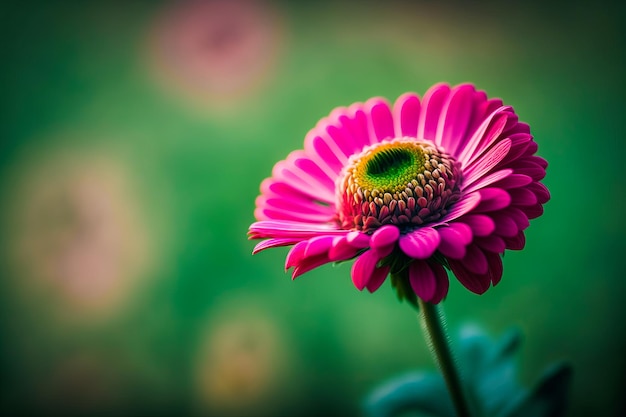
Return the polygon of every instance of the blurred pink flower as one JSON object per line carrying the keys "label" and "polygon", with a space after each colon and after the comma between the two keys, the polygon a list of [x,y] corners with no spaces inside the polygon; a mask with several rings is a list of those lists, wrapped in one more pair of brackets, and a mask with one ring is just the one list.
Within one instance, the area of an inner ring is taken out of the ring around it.
{"label": "blurred pink flower", "polygon": [[242,97],[246,97],[271,78],[282,42],[283,34],[280,14],[274,5],[260,0],[185,0],[168,5],[155,21],[149,41],[152,68],[163,85],[201,104],[213,105],[219,109]]}
{"label": "blurred pink flower", "polygon": [[546,187],[538,181],[544,178],[547,162],[534,154],[537,149],[528,125],[520,122],[512,108],[467,84],[453,87],[441,83],[432,87],[421,99],[413,93],[403,94],[391,107],[384,99],[378,98],[336,109],[307,134],[303,150],[295,151],[274,166],[273,175],[261,184],[261,195],[257,198],[255,215],[259,221],[250,225],[250,239],[267,239],[255,246],[254,253],[271,247],[294,245],[286,257],[286,269],[293,268],[293,279],[323,264],[356,258],[351,273],[354,285],[359,289],[377,290],[389,274],[400,296],[413,300],[416,296],[427,302],[438,303],[447,295],[449,285],[446,268],[470,291],[481,294],[500,281],[502,274],[501,254],[507,249],[519,250],[525,246],[524,231],[532,218],[540,216],[550,196]]}

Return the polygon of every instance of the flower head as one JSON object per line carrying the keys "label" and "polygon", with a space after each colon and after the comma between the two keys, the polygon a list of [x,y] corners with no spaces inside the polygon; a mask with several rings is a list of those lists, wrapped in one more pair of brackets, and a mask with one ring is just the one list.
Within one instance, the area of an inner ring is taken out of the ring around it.
{"label": "flower head", "polygon": [[255,246],[254,253],[272,247],[294,245],[286,257],[286,269],[293,268],[293,278],[324,264],[356,258],[351,271],[353,282],[358,289],[377,290],[389,275],[400,296],[414,301],[416,296],[430,303],[439,303],[448,292],[448,268],[469,291],[480,294],[500,281],[502,274],[501,254],[507,249],[518,250],[525,246],[524,230],[531,219],[543,214],[543,206],[550,198],[547,188],[538,181],[544,178],[547,161],[534,155],[537,149],[528,125],[520,122],[512,108],[467,84],[452,87],[438,83],[421,98],[411,93],[404,94],[391,106],[384,99],[378,98],[336,109],[307,134],[303,150],[295,151],[274,166],[272,177],[261,183],[261,195],[257,198],[255,215],[259,221],[250,225],[250,239],[267,239]]}

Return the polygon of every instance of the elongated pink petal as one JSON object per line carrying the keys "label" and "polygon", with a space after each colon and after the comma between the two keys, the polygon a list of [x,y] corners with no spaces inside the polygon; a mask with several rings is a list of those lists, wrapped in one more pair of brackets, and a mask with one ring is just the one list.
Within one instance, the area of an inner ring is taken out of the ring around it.
{"label": "elongated pink petal", "polygon": [[514,220],[510,217],[500,212],[495,212],[490,214],[494,221],[496,227],[495,230],[495,234],[504,237],[515,237],[520,230],[518,226]]}
{"label": "elongated pink petal", "polygon": [[488,271],[488,275],[493,285],[495,286],[500,282],[503,272],[503,267],[502,260],[499,254],[490,252],[485,252],[488,262],[489,266]]}
{"label": "elongated pink petal", "polygon": [[314,130],[309,133],[305,140],[305,152],[320,165],[325,165],[329,171],[330,170],[338,175],[347,161],[347,157],[343,154],[335,143],[328,136],[318,134],[318,132]]}
{"label": "elongated pink petal", "polygon": [[501,237],[494,235],[487,236],[474,238],[474,243],[482,249],[489,252],[498,253],[502,253],[506,250],[506,245],[504,241]]}
{"label": "elongated pink petal", "polygon": [[269,207],[260,207],[255,210],[255,218],[263,220],[278,220],[295,221],[313,223],[321,223],[331,221],[332,217],[316,214],[299,213],[296,211],[291,211],[283,209],[277,209]]}
{"label": "elongated pink petal", "polygon": [[443,222],[450,222],[476,209],[479,204],[481,200],[481,193],[477,192],[473,192],[464,196],[461,200],[454,204],[448,212],[441,220]]}
{"label": "elongated pink petal", "polygon": [[473,273],[465,267],[462,261],[454,260],[449,260],[449,264],[454,274],[462,285],[471,291],[477,294],[482,294],[487,291],[491,283],[490,277]]}
{"label": "elongated pink petal", "polygon": [[544,211],[543,207],[540,203],[535,205],[526,207],[521,207],[522,211],[528,216],[528,219],[533,219],[538,217],[542,215]]}
{"label": "elongated pink petal", "polygon": [[494,183],[498,183],[503,180],[512,175],[513,171],[512,169],[502,169],[487,175],[483,177],[474,177],[475,182],[471,182],[466,181],[464,185],[464,192],[467,193],[486,187]]}
{"label": "elongated pink petal", "polygon": [[523,187],[525,188],[515,188],[506,191],[511,195],[511,205],[516,206],[533,206],[539,202],[536,194],[532,192],[529,188]]}
{"label": "elongated pink petal", "polygon": [[424,95],[418,124],[417,139],[421,140],[426,139],[432,141],[433,143],[436,136],[438,124],[442,109],[450,92],[450,87],[446,84],[438,84],[434,86]]}
{"label": "elongated pink petal", "polygon": [[252,254],[256,254],[266,249],[276,247],[286,246],[294,244],[300,241],[298,239],[282,238],[275,239],[268,239],[261,242],[257,244],[254,248]]}
{"label": "elongated pink petal", "polygon": [[251,239],[269,238],[301,238],[305,239],[322,235],[347,235],[349,231],[339,229],[333,224],[326,224],[306,223],[293,221],[279,220],[268,220],[253,223],[249,229],[249,234]]}
{"label": "elongated pink petal", "polygon": [[286,183],[292,187],[297,189],[314,199],[328,203],[334,203],[335,198],[334,193],[334,189],[326,184],[321,182],[312,175],[292,165],[285,161],[281,161],[275,165],[272,173],[275,178]]}
{"label": "elongated pink petal", "polygon": [[348,243],[345,236],[336,236],[333,240],[332,244],[328,252],[328,256],[329,260],[333,262],[345,260],[350,259],[356,256],[360,249],[356,248]]}
{"label": "elongated pink petal", "polygon": [[525,244],[525,236],[522,230],[518,234],[512,237],[506,237],[503,239],[505,243],[507,249],[514,250],[520,250],[524,248]]}
{"label": "elongated pink petal", "polygon": [[432,300],[436,292],[437,284],[437,280],[435,274],[426,261],[415,260],[409,266],[409,281],[412,288],[416,295],[424,301],[429,302]]}
{"label": "elongated pink petal", "polygon": [[506,123],[506,116],[504,113],[508,108],[503,106],[492,111],[492,112],[473,133],[471,137],[463,148],[452,149],[450,150],[457,159],[466,165],[470,163],[477,157],[481,155],[482,151],[492,144],[498,137]]}
{"label": "elongated pink petal", "polygon": [[371,137],[373,139],[377,142],[381,142],[386,139],[391,139],[395,137],[394,128],[394,123],[391,111],[389,105],[386,100],[379,98],[374,98],[367,101],[365,104],[366,111],[369,110],[370,114],[370,120],[372,132]]}
{"label": "elongated pink petal", "polygon": [[487,259],[484,253],[477,245],[472,244],[467,246],[466,251],[466,255],[461,261],[466,269],[475,274],[482,275],[486,274],[488,269],[488,264]]}
{"label": "elongated pink petal", "polygon": [[436,251],[440,241],[439,233],[435,229],[428,227],[424,227],[401,236],[399,240],[399,246],[404,253],[410,257],[417,259],[428,259]]}
{"label": "elongated pink petal", "polygon": [[[474,163],[468,166],[464,171],[464,175],[466,175],[466,181],[470,184],[474,182],[474,181],[483,177],[494,168],[496,167],[501,160],[505,157],[509,150],[511,142],[508,138],[495,145]],[[515,173],[520,173],[517,169]]]}
{"label": "elongated pink petal", "polygon": [[292,279],[295,279],[305,273],[329,262],[328,258],[324,255],[316,255],[318,256],[304,258],[299,264],[295,266],[292,275]]}
{"label": "elongated pink petal", "polygon": [[535,194],[537,198],[539,204],[545,204],[550,198],[550,194],[546,186],[541,183],[535,182],[529,184],[527,188]]}
{"label": "elongated pink petal", "polygon": [[354,285],[359,291],[363,290],[370,281],[375,271],[376,265],[380,259],[378,254],[374,251],[368,250],[358,257],[354,263],[351,270],[351,274]]}
{"label": "elongated pink petal", "polygon": [[433,296],[430,302],[434,304],[437,304],[442,301],[448,292],[449,286],[449,282],[448,275],[444,267],[437,263],[434,262],[429,265],[435,274],[436,281],[437,281],[435,294]]}
{"label": "elongated pink petal", "polygon": [[421,104],[418,96],[412,93],[406,93],[398,98],[394,105],[393,113],[394,112],[395,131],[405,137],[417,137],[417,131]]}
{"label": "elongated pink petal", "polygon": [[300,263],[304,257],[304,252],[308,244],[308,240],[298,242],[295,246],[294,245],[288,253],[286,257],[285,264],[285,271],[292,267]]}
{"label": "elongated pink petal", "polygon": [[324,235],[326,236],[320,236],[309,239],[303,255],[305,257],[312,257],[324,254],[326,256],[333,243],[334,236]]}
{"label": "elongated pink petal", "polygon": [[486,215],[480,214],[469,214],[459,219],[459,221],[468,225],[471,229],[474,236],[486,236],[494,232],[495,228],[495,224],[492,218]]}
{"label": "elongated pink petal", "polygon": [[389,273],[389,266],[383,266],[379,268],[375,268],[366,286],[367,290],[371,293],[375,292],[383,283],[386,279]]}
{"label": "elongated pink petal", "polygon": [[509,194],[504,190],[497,188],[485,188],[477,191],[480,195],[480,202],[477,207],[475,207],[474,211],[479,213],[484,212],[489,212],[499,210],[509,206],[511,202],[511,198]]}
{"label": "elongated pink petal", "polygon": [[467,132],[474,105],[474,97],[475,89],[473,85],[467,84],[463,84],[452,89],[442,109],[437,128],[435,139],[435,144],[446,149],[451,148],[453,144],[461,142]]}

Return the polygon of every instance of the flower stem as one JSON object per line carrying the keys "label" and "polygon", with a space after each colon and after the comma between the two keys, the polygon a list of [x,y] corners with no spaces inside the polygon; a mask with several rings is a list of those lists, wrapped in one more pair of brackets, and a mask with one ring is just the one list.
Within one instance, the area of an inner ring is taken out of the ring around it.
{"label": "flower stem", "polygon": [[461,417],[471,417],[469,404],[463,390],[459,373],[454,360],[445,327],[445,318],[442,309],[437,305],[425,302],[418,297],[418,301],[421,323],[431,350],[442,373],[458,416]]}

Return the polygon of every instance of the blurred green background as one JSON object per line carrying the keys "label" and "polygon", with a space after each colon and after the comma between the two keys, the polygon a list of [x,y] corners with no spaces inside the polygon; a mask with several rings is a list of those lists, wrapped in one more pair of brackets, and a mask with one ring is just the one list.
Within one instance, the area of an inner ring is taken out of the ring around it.
{"label": "blurred green background", "polygon": [[1,6],[0,191],[0,367],[1,373],[0,412],[5,415],[152,415],[286,416],[359,415],[362,398],[383,380],[410,369],[435,369],[416,319],[408,305],[399,303],[387,282],[376,294],[360,293],[351,284],[348,265],[322,267],[292,282],[283,271],[285,248],[250,256],[254,243],[245,239],[260,181],[270,175],[273,164],[301,146],[305,133],[334,108],[379,95],[393,100],[406,90],[423,94],[434,82],[469,82],[514,106],[521,119],[531,125],[541,155],[551,163],[545,182],[553,193],[544,216],[531,223],[524,252],[506,252],[504,280],[481,297],[471,294],[453,279],[445,305],[452,330],[465,323],[477,323],[496,336],[514,324],[526,334],[520,364],[522,382],[530,385],[548,363],[565,358],[575,367],[570,416],[625,416],[623,391],[626,380],[625,297],[625,133],[626,13],[615,4],[491,2],[477,4],[425,2],[121,2],[38,2]]}

